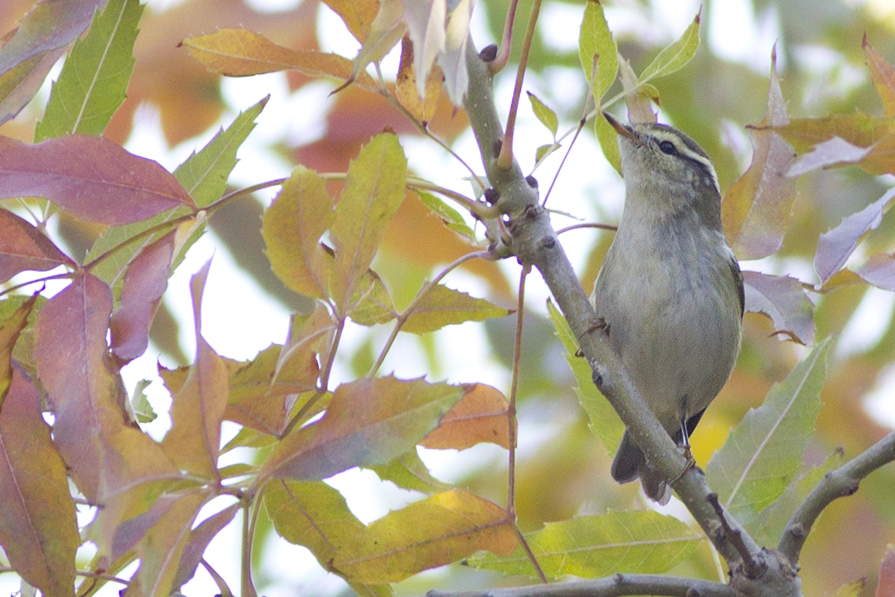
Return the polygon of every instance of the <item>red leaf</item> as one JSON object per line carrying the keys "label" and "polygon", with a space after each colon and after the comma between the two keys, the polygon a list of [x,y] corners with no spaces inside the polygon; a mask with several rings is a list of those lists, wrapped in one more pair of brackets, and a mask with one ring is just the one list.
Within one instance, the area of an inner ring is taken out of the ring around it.
{"label": "red leaf", "polygon": [[75,554],[80,543],[74,503],[71,499],[64,463],[51,442],[49,429],[41,416],[39,393],[19,367],[14,367],[13,380],[0,416],[0,541],[14,570],[45,595],[72,595],[75,576]]}
{"label": "red leaf", "polygon": [[158,304],[166,288],[174,251],[176,231],[172,231],[147,247],[135,258],[128,268],[122,286],[120,307],[111,315],[111,349],[122,365],[143,354],[148,345],[150,325]]}
{"label": "red leaf", "polygon": [[764,314],[771,318],[778,332],[785,333],[794,340],[803,344],[811,344],[814,338],[815,328],[813,317],[814,306],[808,298],[800,282],[790,277],[774,276],[757,272],[743,271],[746,311]]}
{"label": "red leaf", "polygon": [[820,278],[821,284],[826,283],[846,262],[863,236],[878,227],[882,220],[882,216],[895,198],[895,190],[890,190],[879,199],[862,210],[843,219],[839,225],[820,236],[814,262],[815,268]]}
{"label": "red leaf", "polygon": [[4,209],[0,209],[0,283],[7,281],[14,275],[25,270],[46,271],[65,264],[74,265],[72,261],[57,248],[49,239],[30,223],[16,215]]}
{"label": "red leaf", "polygon": [[90,501],[95,503],[98,496],[101,463],[101,447],[96,438],[104,433],[110,434],[124,426],[126,420],[121,382],[107,356],[106,336],[112,304],[112,293],[108,286],[96,277],[87,274],[75,278],[67,288],[49,300],[39,312],[35,326],[34,356],[40,379],[48,393],[50,403],[55,414],[54,440],[78,487]]}
{"label": "red leaf", "polygon": [[31,144],[0,136],[0,197],[18,197],[29,196],[44,197],[69,212],[85,220],[112,225],[117,225],[141,221],[172,208],[184,205],[194,208],[195,203],[173,175],[153,161],[131,154],[115,143],[104,138],[81,135],[71,135]]}
{"label": "red leaf", "polygon": [[46,75],[67,46],[79,36],[88,26],[96,9],[105,5],[108,0],[46,0],[36,3],[35,7],[21,19],[21,23],[14,34],[0,50],[0,89],[8,92],[0,98],[0,124],[16,115],[31,99],[41,86]]}

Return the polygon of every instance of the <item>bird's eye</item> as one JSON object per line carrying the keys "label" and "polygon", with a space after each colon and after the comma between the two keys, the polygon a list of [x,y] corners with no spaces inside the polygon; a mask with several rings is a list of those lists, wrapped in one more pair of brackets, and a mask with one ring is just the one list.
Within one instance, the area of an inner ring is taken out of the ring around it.
{"label": "bird's eye", "polygon": [[659,149],[664,153],[668,155],[672,155],[676,153],[676,148],[674,144],[670,141],[664,140],[658,144]]}

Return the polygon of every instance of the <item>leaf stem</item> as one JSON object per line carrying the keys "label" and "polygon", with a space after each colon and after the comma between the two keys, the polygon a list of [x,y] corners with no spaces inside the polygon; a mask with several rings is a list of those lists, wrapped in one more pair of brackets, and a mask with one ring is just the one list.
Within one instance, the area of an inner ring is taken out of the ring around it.
{"label": "leaf stem", "polygon": [[512,149],[516,118],[520,99],[522,86],[541,4],[541,0],[534,0],[522,48],[522,52],[516,76],[515,84],[509,112],[506,124],[505,134],[497,160],[497,168],[504,170],[510,169],[513,164],[513,153]]}
{"label": "leaf stem", "polygon": [[418,293],[404,311],[397,315],[395,324],[375,363],[371,368],[366,377],[371,378],[375,375],[380,368],[404,324],[413,313],[415,308],[428,292],[434,287],[451,271],[463,263],[475,258],[485,258],[490,254],[486,251],[477,251],[462,256],[447,266],[430,281],[425,282]]}

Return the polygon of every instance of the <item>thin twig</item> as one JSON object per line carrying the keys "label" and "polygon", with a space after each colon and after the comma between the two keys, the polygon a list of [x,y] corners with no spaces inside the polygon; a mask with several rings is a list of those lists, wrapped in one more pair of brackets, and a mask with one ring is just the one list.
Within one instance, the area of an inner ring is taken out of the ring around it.
{"label": "thin twig", "polygon": [[521,93],[522,86],[540,9],[541,0],[534,0],[523,45],[517,72],[512,99],[506,125],[505,133],[496,165],[499,169],[508,170],[513,166],[514,158],[512,147],[516,120]]}
{"label": "thin twig", "polygon": [[512,38],[515,15],[518,4],[518,0],[511,0],[509,4],[502,38],[498,52],[493,60],[488,63],[488,68],[492,75],[501,71],[506,65],[512,50]]}

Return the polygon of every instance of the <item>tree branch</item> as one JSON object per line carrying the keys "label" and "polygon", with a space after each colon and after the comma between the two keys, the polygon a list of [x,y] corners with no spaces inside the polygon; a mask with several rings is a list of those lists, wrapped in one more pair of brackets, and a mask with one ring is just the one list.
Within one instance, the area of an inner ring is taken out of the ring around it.
{"label": "tree branch", "polygon": [[792,565],[797,566],[801,550],[814,523],[823,510],[836,499],[854,494],[858,489],[861,480],[872,472],[884,465],[895,460],[895,431],[888,434],[870,448],[839,468],[826,474],[824,478],[813,490],[795,512],[789,521],[778,545],[778,550],[787,557]]}
{"label": "tree branch", "polygon": [[[653,466],[668,479],[673,479],[672,486],[715,546],[731,567],[741,560],[738,552],[727,539],[717,515],[707,500],[710,491],[699,468],[691,467],[652,413],[625,370],[619,358],[600,331],[595,329],[596,317],[588,299],[551,226],[548,213],[538,202],[537,182],[531,177],[525,178],[515,160],[508,168],[500,168],[497,162],[503,136],[493,99],[491,74],[469,40],[467,52],[467,62],[470,83],[465,102],[465,107],[481,153],[488,178],[498,198],[497,206],[504,215],[502,220],[510,234],[507,248],[524,264],[529,264],[538,269],[579,341],[580,349],[594,373],[594,382],[615,409]],[[750,551],[757,552],[759,547],[734,519],[727,517],[730,527],[740,532],[743,541]]]}
{"label": "tree branch", "polygon": [[553,597],[618,597],[630,595],[649,595],[675,597],[690,597],[694,595],[701,597],[736,597],[736,592],[727,585],[711,581],[677,578],[655,575],[617,574],[611,577],[596,580],[582,581],[575,581],[545,585],[541,584],[535,585],[474,591],[454,592],[431,591],[427,593],[427,597],[536,597],[540,596]]}

